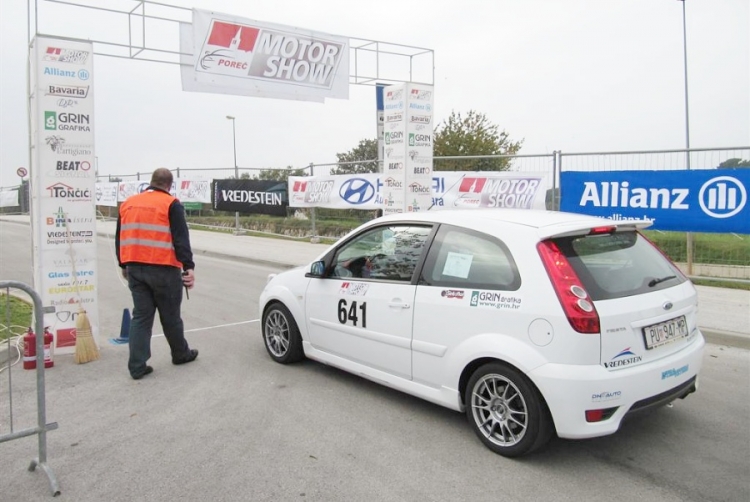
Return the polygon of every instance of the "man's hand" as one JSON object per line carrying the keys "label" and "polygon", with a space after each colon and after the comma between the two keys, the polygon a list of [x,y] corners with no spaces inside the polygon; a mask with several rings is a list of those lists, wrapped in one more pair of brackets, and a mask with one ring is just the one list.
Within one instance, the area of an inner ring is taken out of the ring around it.
{"label": "man's hand", "polygon": [[193,269],[189,269],[191,270],[184,271],[182,276],[182,280],[185,287],[189,289],[193,288],[195,282],[194,271]]}

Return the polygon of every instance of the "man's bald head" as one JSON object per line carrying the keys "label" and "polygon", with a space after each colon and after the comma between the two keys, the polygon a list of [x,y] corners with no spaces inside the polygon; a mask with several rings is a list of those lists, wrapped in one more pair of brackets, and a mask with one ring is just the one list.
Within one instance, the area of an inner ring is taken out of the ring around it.
{"label": "man's bald head", "polygon": [[161,188],[167,191],[171,190],[172,185],[173,181],[173,176],[170,170],[162,167],[155,170],[152,175],[150,184],[157,187]]}

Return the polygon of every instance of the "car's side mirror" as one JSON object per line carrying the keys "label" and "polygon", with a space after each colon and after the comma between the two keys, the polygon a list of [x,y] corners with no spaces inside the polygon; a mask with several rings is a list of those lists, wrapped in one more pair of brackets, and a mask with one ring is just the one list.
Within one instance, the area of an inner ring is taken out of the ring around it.
{"label": "car's side mirror", "polygon": [[307,275],[310,277],[323,277],[325,270],[325,265],[324,261],[316,261],[311,264],[309,273]]}

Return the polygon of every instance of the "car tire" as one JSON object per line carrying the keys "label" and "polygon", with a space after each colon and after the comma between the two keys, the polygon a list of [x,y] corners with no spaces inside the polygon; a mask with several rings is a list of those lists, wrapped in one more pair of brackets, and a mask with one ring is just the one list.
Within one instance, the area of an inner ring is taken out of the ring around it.
{"label": "car tire", "polygon": [[273,360],[282,364],[294,363],[304,359],[302,340],[298,327],[290,311],[282,303],[272,303],[264,312],[262,327],[263,340],[267,351]]}
{"label": "car tire", "polygon": [[538,391],[525,376],[518,371],[504,364],[497,362],[483,365],[472,374],[465,391],[466,414],[471,427],[483,443],[492,451],[505,457],[517,457],[531,453],[546,444],[552,435],[553,429],[551,418],[547,408]]}

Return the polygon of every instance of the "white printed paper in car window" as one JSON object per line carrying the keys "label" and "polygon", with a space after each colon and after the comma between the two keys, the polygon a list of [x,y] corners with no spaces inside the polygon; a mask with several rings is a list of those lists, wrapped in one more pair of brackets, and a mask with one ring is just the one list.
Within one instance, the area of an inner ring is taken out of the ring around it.
{"label": "white printed paper in car window", "polygon": [[448,252],[442,274],[444,276],[448,276],[466,279],[468,277],[474,255],[452,252]]}

